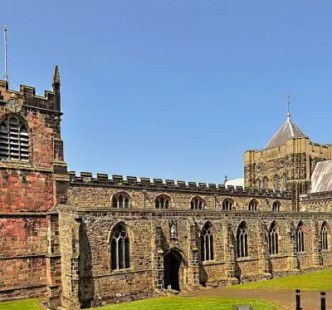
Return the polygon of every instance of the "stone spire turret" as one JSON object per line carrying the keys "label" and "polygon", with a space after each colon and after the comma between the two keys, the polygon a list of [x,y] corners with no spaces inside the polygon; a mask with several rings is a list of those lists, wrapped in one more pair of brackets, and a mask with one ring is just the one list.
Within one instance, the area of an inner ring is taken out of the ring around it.
{"label": "stone spire turret", "polygon": [[61,111],[61,97],[60,88],[61,84],[60,77],[59,68],[57,64],[55,67],[53,78],[53,82],[52,84],[55,95],[56,106],[59,111]]}

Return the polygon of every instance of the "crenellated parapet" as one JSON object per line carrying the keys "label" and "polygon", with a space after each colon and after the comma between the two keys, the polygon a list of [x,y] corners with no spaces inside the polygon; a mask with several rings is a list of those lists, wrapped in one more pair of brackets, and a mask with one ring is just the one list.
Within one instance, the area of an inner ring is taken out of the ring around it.
{"label": "crenellated parapet", "polygon": [[145,177],[138,178],[134,176],[123,177],[122,175],[113,175],[110,179],[107,173],[97,173],[95,177],[91,172],[82,172],[77,176],[75,171],[71,171],[68,173],[71,185],[80,185],[99,186],[141,189],[163,191],[174,191],[197,192],[205,194],[215,194],[229,196],[242,196],[255,197],[282,198],[286,199],[291,198],[290,192],[269,189],[247,188],[240,186],[235,187],[230,185],[226,187],[224,184],[220,184],[196,182],[177,181],[168,179],[165,180],[157,178],[152,179]]}
{"label": "crenellated parapet", "polygon": [[56,90],[54,91],[45,90],[43,96],[37,95],[35,87],[24,85],[20,85],[19,91],[10,89],[9,90],[8,81],[0,80],[0,106],[6,106],[6,104],[11,98],[15,98],[22,107],[23,108],[27,108],[40,110],[44,110],[50,112],[56,112],[61,114],[60,107],[57,98],[58,95]]}

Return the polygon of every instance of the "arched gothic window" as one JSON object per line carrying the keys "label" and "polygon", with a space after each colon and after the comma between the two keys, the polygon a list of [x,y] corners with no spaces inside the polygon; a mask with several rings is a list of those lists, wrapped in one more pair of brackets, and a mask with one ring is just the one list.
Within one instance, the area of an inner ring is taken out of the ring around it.
{"label": "arched gothic window", "polygon": [[237,233],[237,257],[241,258],[242,257],[247,257],[248,255],[248,242],[247,231],[247,227],[245,222],[242,222],[238,228]]}
{"label": "arched gothic window", "polygon": [[258,201],[254,199],[252,199],[249,203],[248,209],[250,210],[248,211],[257,211]]}
{"label": "arched gothic window", "polygon": [[274,188],[275,190],[279,190],[280,188],[279,180],[279,176],[277,175],[275,175],[274,178]]}
{"label": "arched gothic window", "polygon": [[111,269],[114,270],[125,269],[130,267],[130,243],[129,239],[128,234],[123,224],[118,224],[113,230],[111,236]]}
{"label": "arched gothic window", "polygon": [[298,224],[296,231],[296,246],[297,252],[303,252],[304,250],[304,225],[302,221]]}
{"label": "arched gothic window", "polygon": [[283,191],[286,191],[287,189],[287,184],[288,178],[286,173],[284,174],[283,175]]}
{"label": "arched gothic window", "polygon": [[258,179],[256,181],[256,187],[259,189],[261,189],[261,181],[262,180]]}
{"label": "arched gothic window", "polygon": [[268,237],[269,243],[269,251],[270,255],[274,255],[279,253],[278,242],[278,237],[277,226],[275,222],[273,222],[270,227],[269,230],[269,239]]}
{"label": "arched gothic window", "polygon": [[279,201],[274,201],[272,207],[272,211],[277,212],[281,211],[280,210],[281,204]]}
{"label": "arched gothic window", "polygon": [[321,241],[321,250],[328,250],[328,227],[326,222],[325,221],[322,225],[320,233]]}
{"label": "arched gothic window", "polygon": [[263,179],[263,189],[268,189],[268,179],[269,178],[265,177]]}
{"label": "arched gothic window", "polygon": [[127,193],[123,192],[121,192],[113,195],[112,202],[112,207],[115,208],[129,208],[130,206],[130,197]]}
{"label": "arched gothic window", "polygon": [[201,198],[197,196],[193,198],[192,197],[191,204],[191,209],[196,210],[202,210],[204,207],[204,200]]}
{"label": "arched gothic window", "polygon": [[29,161],[29,135],[28,130],[25,124],[17,116],[11,115],[3,120],[0,124],[0,160],[10,160]]}
{"label": "arched gothic window", "polygon": [[158,195],[160,196],[156,197],[155,202],[155,208],[158,209],[168,209],[169,207],[170,202],[170,198],[168,196],[162,195]]}
{"label": "arched gothic window", "polygon": [[201,260],[204,261],[214,260],[213,244],[213,240],[212,229],[211,225],[207,223],[204,226],[201,233]]}
{"label": "arched gothic window", "polygon": [[231,210],[234,203],[232,199],[228,198],[227,198],[223,200],[222,206],[222,210],[226,211],[230,211]]}

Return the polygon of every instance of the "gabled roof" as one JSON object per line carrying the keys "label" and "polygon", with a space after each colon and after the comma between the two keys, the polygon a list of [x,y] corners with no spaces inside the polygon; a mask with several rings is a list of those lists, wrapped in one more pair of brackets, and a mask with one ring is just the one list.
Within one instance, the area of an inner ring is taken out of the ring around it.
{"label": "gabled roof", "polygon": [[328,161],[319,162],[316,166],[314,171],[311,177],[311,193],[316,193],[321,192],[332,191],[332,160],[328,160]]}
{"label": "gabled roof", "polygon": [[286,120],[281,127],[267,144],[264,149],[268,149],[271,148],[285,144],[287,140],[291,139],[307,137],[292,121],[290,115],[288,112]]}

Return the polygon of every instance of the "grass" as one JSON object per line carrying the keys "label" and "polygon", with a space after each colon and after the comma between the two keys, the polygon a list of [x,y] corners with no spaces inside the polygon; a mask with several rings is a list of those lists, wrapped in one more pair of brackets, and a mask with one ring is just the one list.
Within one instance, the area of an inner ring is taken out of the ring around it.
{"label": "grass", "polygon": [[[160,298],[155,298],[126,303],[111,305],[95,308],[93,309],[108,310],[153,310],[157,309],[159,310],[180,309],[191,310],[189,309],[202,310],[208,309],[211,310],[233,310],[235,305],[251,305],[254,310],[275,310],[279,308],[277,304],[261,300],[251,299],[235,299],[217,298],[179,297],[162,297]],[[37,300],[33,299],[25,300],[9,302],[0,302],[0,310],[40,310],[42,309]]]}
{"label": "grass", "polygon": [[331,282],[332,274],[332,269],[326,269],[328,270],[310,272],[299,275],[289,276],[281,278],[271,279],[273,280],[262,281],[232,286],[231,289],[251,290],[255,289],[256,290],[292,290],[299,289],[303,291],[323,291],[332,290],[332,280]]}
{"label": "grass", "polygon": [[[207,309],[212,310],[216,309],[221,310],[233,310],[235,305],[251,305],[254,310],[273,310],[278,309],[278,305],[267,301],[254,299],[237,299],[210,297],[165,297],[148,299],[129,303],[125,303],[106,306],[94,309],[107,310],[152,310],[156,309],[160,310],[179,309],[191,309],[200,310]],[[309,272],[304,274],[269,280],[233,286],[231,288],[237,290],[260,290],[264,291],[269,290],[292,290],[299,289],[303,291],[323,291],[332,290],[332,269],[322,270],[324,271]],[[40,310],[43,308],[39,305],[39,301],[35,299],[28,299],[19,301],[5,302],[0,302],[0,310]]]}
{"label": "grass", "polygon": [[137,301],[129,303],[125,303],[105,306],[93,309],[108,310],[156,310],[154,309],[163,310],[176,309],[195,310],[233,310],[235,305],[251,305],[253,310],[275,310],[279,308],[278,304],[262,300],[252,299],[236,299],[212,297],[163,297],[159,298],[155,298]]}
{"label": "grass", "polygon": [[43,309],[40,304],[40,300],[34,299],[27,299],[23,300],[14,301],[6,302],[0,302],[0,310],[41,310]]}

